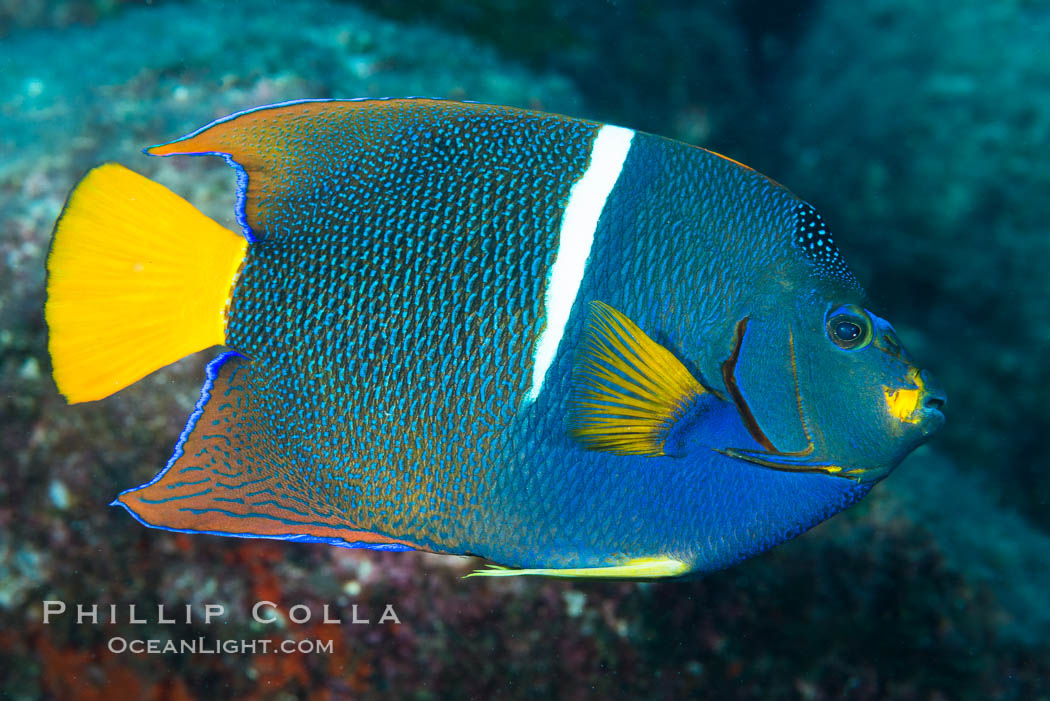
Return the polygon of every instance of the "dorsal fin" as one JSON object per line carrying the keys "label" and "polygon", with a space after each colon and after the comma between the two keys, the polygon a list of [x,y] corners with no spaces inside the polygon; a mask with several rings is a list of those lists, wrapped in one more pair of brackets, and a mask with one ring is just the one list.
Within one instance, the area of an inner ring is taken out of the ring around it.
{"label": "dorsal fin", "polygon": [[648,336],[626,316],[604,302],[592,301],[573,371],[573,393],[569,402],[569,432],[586,447],[618,454],[657,456],[665,455],[664,444],[671,427],[706,390],[703,386],[673,354]]}
{"label": "dorsal fin", "polygon": [[[188,155],[220,155],[238,171],[237,218],[251,241],[274,238],[280,230],[279,222],[271,220],[279,201],[290,196],[304,196],[302,189],[319,180],[308,172],[317,165],[309,155],[316,144],[333,135],[324,133],[339,124],[345,132],[347,112],[365,110],[371,101],[306,100],[257,108],[227,116],[174,141],[149,147],[144,152],[157,156]],[[353,132],[344,133],[344,138],[353,138]]]}
{"label": "dorsal fin", "polygon": [[369,206],[368,199],[377,183],[394,171],[406,145],[427,137],[435,125],[446,124],[456,117],[488,110],[514,115],[525,111],[513,108],[421,98],[364,100],[305,100],[256,108],[225,117],[179,139],[145,149],[147,154],[159,156],[184,155],[220,155],[239,171],[237,217],[250,241],[272,239],[290,230],[309,231],[302,223],[331,200],[337,187],[343,197],[352,196],[352,206]]}

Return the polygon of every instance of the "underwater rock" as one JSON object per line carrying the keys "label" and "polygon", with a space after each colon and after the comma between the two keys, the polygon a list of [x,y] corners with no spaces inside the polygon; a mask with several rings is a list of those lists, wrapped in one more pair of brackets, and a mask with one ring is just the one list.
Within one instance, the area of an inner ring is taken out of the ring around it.
{"label": "underwater rock", "polygon": [[575,115],[679,138],[699,145],[746,117],[745,109],[753,99],[748,38],[735,20],[736,2],[712,2],[621,0],[600,3],[589,0],[548,0],[473,2],[458,0],[358,0],[361,5],[391,17],[414,22],[431,22],[469,35],[530,66],[555,71],[571,78],[593,112]]}
{"label": "underwater rock", "polygon": [[[988,476],[961,472],[960,468],[931,449],[922,449],[912,456],[888,485],[884,497],[875,508],[880,520],[889,525],[895,514],[907,519],[916,531],[930,535],[933,547],[943,559],[945,570],[957,573],[973,586],[994,593],[983,614],[996,621],[995,636],[999,643],[1044,647],[1050,638],[1050,607],[1045,606],[1050,585],[1050,536],[1011,509],[1002,507],[989,497]],[[945,496],[945,485],[950,485],[950,496]]]}
{"label": "underwater rock", "polygon": [[[93,26],[5,36],[0,81],[0,508],[0,595],[0,688],[18,698],[213,698],[217,693],[236,698],[569,697],[1038,698],[1050,673],[1039,596],[1045,589],[1045,536],[990,501],[980,480],[960,480],[957,467],[936,455],[943,438],[905,463],[859,507],[741,567],[693,582],[652,584],[461,580],[478,561],[160,533],[134,527],[122,511],[105,506],[125,485],[146,480],[163,464],[195,401],[207,353],[166,368],[104,403],[70,408],[50,381],[43,321],[43,264],[52,225],[71,186],[87,167],[114,158],[170,186],[231,227],[233,173],[214,159],[146,159],[138,150],[234,110],[299,97],[424,93],[509,103],[580,115],[606,108],[584,105],[568,79],[523,70],[473,42],[429,28],[382,21],[345,4],[256,2],[130,8]],[[851,125],[850,99],[877,102],[844,60],[797,67],[800,111],[779,123],[795,143],[829,144],[827,167],[751,162],[829,211],[848,259],[895,317],[912,314],[906,342],[953,384],[982,391],[970,417],[997,410],[993,376],[964,376],[966,366],[988,373],[992,360],[970,357],[969,343],[993,351],[1008,344],[973,330],[961,347],[947,347],[938,335],[972,322],[952,310],[983,266],[944,245],[955,234],[977,237],[979,232],[941,224],[944,261],[918,274],[905,237],[884,255],[896,216],[889,194],[910,200],[911,218],[941,218],[937,207],[919,208],[926,183],[912,173],[916,194],[893,190],[866,202],[856,169],[887,153],[887,141],[849,142],[869,129],[884,140],[889,127]],[[243,614],[258,600],[320,608],[332,602],[349,621],[353,604],[375,612],[392,602],[401,626],[253,626],[249,615],[220,628],[198,625],[42,626],[40,602],[50,599],[155,607],[218,604]],[[110,636],[186,638],[228,636],[334,640],[331,655],[115,655],[105,648]],[[860,3],[827,4],[812,30],[829,33],[856,13],[859,23],[842,55],[887,50],[867,45],[873,10]],[[983,182],[998,157],[940,174],[937,187]],[[995,434],[966,421],[965,399],[953,390],[948,423],[982,441]],[[958,37],[953,5],[920,29]],[[885,42],[933,44],[921,50],[950,52],[944,37],[925,42],[893,33]],[[899,284],[871,279],[870,270],[914,271]],[[921,294],[923,277],[950,280],[951,291]],[[1034,198],[1003,221],[1020,221],[1046,205]],[[920,119],[907,104],[889,115],[908,124]],[[713,24],[709,30],[735,36],[733,25]],[[1021,255],[1038,242],[1017,238]],[[853,97],[825,97],[833,86]],[[977,287],[985,295],[1002,274]],[[937,143],[950,147],[950,124]],[[897,15],[924,11],[900,4]],[[840,71],[857,85],[838,85]],[[832,120],[818,112],[836,106]]]}
{"label": "underwater rock", "polygon": [[[782,165],[767,170],[821,209],[842,240],[846,257],[875,294],[876,309],[892,310],[906,344],[937,372],[950,397],[947,425],[932,447],[950,454],[961,468],[973,470],[993,490],[1046,530],[1050,530],[1050,510],[1045,509],[1050,480],[1040,446],[1050,420],[1050,305],[1050,285],[1045,262],[1049,257],[1050,162],[1042,156],[1050,150],[1050,64],[1045,53],[1050,17],[1039,3],[881,0],[861,3],[818,3],[808,17],[798,43],[776,74],[771,131],[783,145]],[[941,495],[950,505],[953,491],[946,486]]]}

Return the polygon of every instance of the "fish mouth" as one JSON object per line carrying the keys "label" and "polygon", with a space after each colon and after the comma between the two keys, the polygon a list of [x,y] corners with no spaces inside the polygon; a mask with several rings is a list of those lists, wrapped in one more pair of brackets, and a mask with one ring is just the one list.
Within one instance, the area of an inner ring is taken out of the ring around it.
{"label": "fish mouth", "polygon": [[916,426],[921,432],[924,441],[941,428],[946,422],[945,408],[947,404],[947,395],[927,371],[917,369],[912,371],[911,376],[919,391],[918,400],[912,414],[905,421]]}
{"label": "fish mouth", "polygon": [[942,413],[943,413],[943,408],[947,402],[947,397],[943,392],[939,391],[938,393],[927,397],[924,401],[924,408]]}
{"label": "fish mouth", "polygon": [[942,427],[946,420],[944,409],[947,403],[947,397],[945,392],[938,388],[931,388],[927,379],[926,390],[922,398],[922,403],[917,412],[920,424],[925,434],[930,434]]}

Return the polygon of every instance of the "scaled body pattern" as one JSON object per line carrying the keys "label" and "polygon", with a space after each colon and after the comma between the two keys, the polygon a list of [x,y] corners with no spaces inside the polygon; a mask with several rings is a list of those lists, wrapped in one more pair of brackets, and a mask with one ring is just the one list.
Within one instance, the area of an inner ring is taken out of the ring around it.
{"label": "scaled body pattern", "polygon": [[784,188],[741,164],[705,150],[629,129],[513,108],[422,99],[296,102],[241,112],[147,153],[221,155],[239,171],[241,236],[221,227],[166,189],[117,165],[100,166],[77,186],[57,226],[49,262],[47,314],[56,382],[71,402],[98,399],[191,352],[219,344],[229,349],[210,364],[203,393],[168,465],[151,483],[122,493],[116,501],[145,525],[174,530],[483,556],[500,565],[482,573],[636,577],[676,576],[726,567],[803,531],[855,502],[943,423],[944,395],[906,353],[889,324],[865,309],[862,294],[819,214]]}

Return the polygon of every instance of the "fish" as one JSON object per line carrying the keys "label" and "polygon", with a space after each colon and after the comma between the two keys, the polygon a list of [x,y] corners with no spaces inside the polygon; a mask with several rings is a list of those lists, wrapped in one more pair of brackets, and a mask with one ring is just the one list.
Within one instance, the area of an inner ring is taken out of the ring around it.
{"label": "fish", "polygon": [[114,162],[99,165],[76,184],[56,225],[47,261],[46,317],[54,383],[70,403],[100,400],[192,352],[220,347],[169,462],[146,484],[121,492],[113,502],[145,526],[171,531],[482,557],[491,564],[471,575],[633,579],[688,578],[723,569],[786,541],[856,503],[944,424],[945,392],[906,350],[892,325],[874,313],[818,210],[770,178],[712,151],[624,127],[504,106],[420,98],[295,101],[241,111],[144,152],[150,156],[214,155],[237,172],[236,231],[222,226],[166,187]]}

